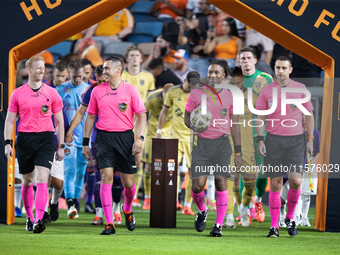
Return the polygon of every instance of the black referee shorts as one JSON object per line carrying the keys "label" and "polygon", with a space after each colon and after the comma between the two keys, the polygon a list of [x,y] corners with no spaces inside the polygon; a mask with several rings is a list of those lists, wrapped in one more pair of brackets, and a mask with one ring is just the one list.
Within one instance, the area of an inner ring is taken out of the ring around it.
{"label": "black referee shorts", "polygon": [[295,136],[279,136],[268,133],[265,141],[266,151],[266,157],[264,157],[264,166],[263,170],[266,177],[279,177],[284,175],[289,172],[297,172],[302,174],[303,167],[304,161],[304,157],[306,149],[306,144],[305,139],[303,134]]}
{"label": "black referee shorts", "polygon": [[96,149],[97,153],[97,169],[100,169],[112,167],[116,170],[123,173],[129,174],[133,174],[137,172],[135,161],[135,157],[132,153],[132,149],[134,142],[134,134],[132,130],[121,132],[109,132],[97,129],[97,134],[95,144]]}
{"label": "black referee shorts", "polygon": [[16,139],[15,145],[16,153],[18,161],[20,174],[26,174],[30,173],[34,170],[35,166],[41,166],[46,168],[51,169],[55,151],[56,145],[55,139],[54,132],[50,132],[30,133],[19,132]]}
{"label": "black referee shorts", "polygon": [[192,153],[191,174],[193,178],[205,175],[212,173],[215,175],[220,175],[228,178],[231,177],[230,170],[230,159],[232,152],[229,140],[227,135],[224,135],[215,139],[211,139],[201,138],[197,136],[197,146],[194,142]]}

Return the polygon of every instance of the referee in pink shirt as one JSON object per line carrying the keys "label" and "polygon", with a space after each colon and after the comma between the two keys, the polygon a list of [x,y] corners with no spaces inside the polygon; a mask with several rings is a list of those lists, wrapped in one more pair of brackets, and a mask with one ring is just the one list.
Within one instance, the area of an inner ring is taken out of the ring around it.
{"label": "referee in pink shirt", "polygon": [[[103,67],[107,82],[99,85],[93,90],[88,108],[88,114],[85,121],[85,127],[83,143],[83,154],[88,161],[92,160],[89,145],[89,139],[97,115],[98,119],[96,124],[97,132],[97,136],[95,144],[97,152],[97,167],[101,173],[101,182],[100,195],[103,209],[107,224],[101,235],[110,235],[115,234],[115,228],[113,224],[112,211],[112,188],[114,168],[121,173],[121,179],[124,189],[125,202],[123,206],[126,227],[132,232],[135,228],[135,219],[131,207],[136,188],[134,181],[134,175],[137,171],[135,161],[135,155],[141,152],[144,139],[143,135],[146,128],[146,110],[142,99],[136,87],[122,80],[121,76],[123,69],[123,63],[120,58],[109,56],[104,63]],[[137,137],[135,139],[133,131],[134,127],[134,115],[136,115],[138,122],[135,132]]]}
{"label": "referee in pink shirt", "polygon": [[[19,171],[22,175],[22,197],[27,216],[26,231],[33,231],[33,233],[40,233],[46,229],[42,221],[48,199],[48,195],[47,184],[52,164],[56,146],[54,135],[54,128],[51,116],[54,115],[59,146],[55,156],[57,161],[62,161],[64,157],[64,126],[62,110],[63,105],[61,98],[55,89],[41,82],[45,71],[44,57],[35,56],[27,60],[26,66],[29,77],[28,82],[22,86],[14,90],[11,96],[5,123],[4,138],[5,136],[5,153],[8,160],[13,156],[12,142],[11,138],[15,121],[18,113],[20,119],[20,123],[18,127],[18,133],[15,145],[19,167]],[[33,209],[34,194],[33,187],[34,179],[36,179],[36,192],[35,201],[36,217],[34,220]]]}
{"label": "referee in pink shirt", "polygon": [[[289,236],[297,236],[297,228],[294,219],[294,213],[301,191],[301,176],[303,168],[305,151],[313,156],[313,142],[314,126],[313,107],[310,100],[302,104],[306,111],[305,115],[307,127],[308,137],[307,145],[303,133],[302,118],[303,112],[294,104],[286,104],[286,115],[282,115],[281,100],[282,88],[296,88],[307,91],[306,86],[289,78],[293,68],[290,59],[284,56],[276,58],[275,67],[275,73],[277,80],[263,88],[260,95],[257,100],[256,105],[256,110],[267,110],[271,108],[273,103],[273,90],[277,88],[277,107],[274,112],[268,115],[258,115],[256,126],[257,134],[258,152],[260,156],[264,156],[264,168],[266,177],[271,177],[270,182],[269,204],[271,219],[271,228],[267,237],[279,237],[279,229],[278,222],[281,203],[280,193],[283,182],[283,175],[288,172],[288,178],[290,187],[287,197],[287,213],[285,221]],[[306,97],[305,93],[301,92],[295,92],[293,93],[287,93],[286,97],[291,100],[293,99],[300,100]],[[260,126],[260,123],[264,123],[268,122],[266,127],[267,135],[265,142],[263,142],[264,125]]]}

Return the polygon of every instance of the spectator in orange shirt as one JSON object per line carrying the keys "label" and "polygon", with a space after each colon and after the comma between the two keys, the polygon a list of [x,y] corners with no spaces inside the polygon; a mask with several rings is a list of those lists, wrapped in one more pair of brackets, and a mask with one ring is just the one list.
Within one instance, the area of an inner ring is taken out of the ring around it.
{"label": "spectator in orange shirt", "polygon": [[186,8],[187,0],[156,0],[154,5],[151,7],[150,14],[152,15],[159,11],[157,15],[157,18],[162,19],[162,21],[167,23],[171,22],[175,22],[174,21],[177,16],[184,16]]}

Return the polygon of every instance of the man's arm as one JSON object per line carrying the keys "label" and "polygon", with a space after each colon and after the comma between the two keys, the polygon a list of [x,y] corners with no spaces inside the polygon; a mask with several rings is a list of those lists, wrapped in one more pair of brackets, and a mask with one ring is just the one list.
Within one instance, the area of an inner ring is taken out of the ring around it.
{"label": "man's arm", "polygon": [[308,154],[313,155],[313,148],[314,130],[314,116],[312,111],[308,112],[312,115],[305,115],[307,130],[308,137],[307,142],[306,149]]}
{"label": "man's arm", "polygon": [[[241,147],[241,137],[240,126],[236,124],[235,125],[231,125],[230,130],[232,137],[234,145],[234,149],[237,146]],[[241,149],[239,152],[235,151],[235,165],[237,169],[241,169],[240,168],[242,165],[242,159],[241,154],[237,154],[242,152],[241,151]],[[230,115],[232,123],[238,123],[239,119],[239,116],[237,115],[231,114],[233,115]]]}
{"label": "man's arm", "polygon": [[[84,132],[84,140],[89,139],[90,136],[95,122],[96,115],[87,114],[85,121]],[[92,159],[92,157],[90,149],[88,144],[83,146],[83,151],[82,153],[87,161],[90,162]]]}
{"label": "man's arm", "polygon": [[[260,156],[266,156],[266,149],[265,145],[263,141],[258,141],[258,148],[257,150]],[[264,124],[263,125],[259,126],[256,127],[257,137],[261,136],[263,137],[265,126]],[[260,120],[262,124],[263,123],[265,123],[266,119],[266,116],[258,115],[257,118],[257,120]]]}
{"label": "man's arm", "polygon": [[133,145],[132,154],[134,155],[138,154],[142,151],[142,147],[143,141],[137,137],[141,135],[143,135],[144,136],[146,128],[147,122],[146,113],[141,113],[137,115],[136,114],[137,120],[137,127],[136,129],[137,139],[136,139],[134,144]]}
{"label": "man's arm", "polygon": [[87,106],[81,105],[80,107],[74,116],[72,120],[69,128],[66,133],[65,137],[65,141],[68,146],[71,146],[71,142],[73,141],[73,137],[72,133],[76,127],[80,124],[84,116],[87,109]]}
{"label": "man's arm", "polygon": [[[169,108],[163,105],[163,108],[160,113],[159,118],[158,128],[156,129],[162,129],[166,120],[166,116],[167,118]],[[156,136],[156,138],[161,138],[162,136],[162,135],[157,133]]]}
{"label": "man's arm", "polygon": [[[57,136],[59,145],[64,144],[64,122],[63,115],[62,111],[59,112],[54,114],[55,123]],[[56,153],[56,160],[61,161],[64,159],[64,149],[59,147]]]}
{"label": "man's arm", "polygon": [[170,7],[170,9],[171,9],[179,16],[184,16],[185,14],[185,9],[180,9],[178,8],[174,5],[173,4],[171,1],[167,0],[163,0],[163,4],[164,3]]}
{"label": "man's arm", "polygon": [[[7,114],[5,122],[4,133],[4,139],[7,140],[11,140],[12,138],[13,129],[15,120],[16,120],[16,113],[8,111]],[[5,145],[5,154],[9,162],[11,157],[13,156],[13,149],[11,145],[10,144],[6,144],[8,145]]]}
{"label": "man's arm", "polygon": [[90,38],[94,35],[95,31],[98,26],[98,23],[85,30],[85,34],[84,39],[86,38]]}

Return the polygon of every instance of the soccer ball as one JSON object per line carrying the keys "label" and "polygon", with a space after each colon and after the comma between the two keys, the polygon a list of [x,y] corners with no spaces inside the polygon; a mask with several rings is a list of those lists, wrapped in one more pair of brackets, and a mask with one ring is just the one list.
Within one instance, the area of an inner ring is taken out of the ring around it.
{"label": "soccer ball", "polygon": [[190,117],[192,126],[193,126],[196,128],[204,128],[209,127],[212,119],[212,116],[209,110],[206,111],[208,112],[204,115],[200,112],[202,111],[201,107],[197,107],[191,114]]}

